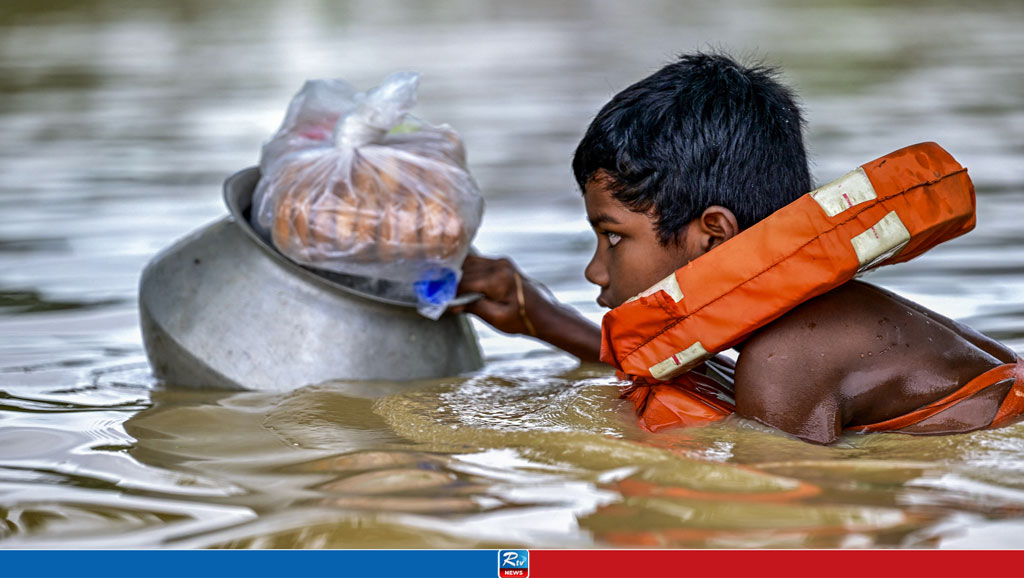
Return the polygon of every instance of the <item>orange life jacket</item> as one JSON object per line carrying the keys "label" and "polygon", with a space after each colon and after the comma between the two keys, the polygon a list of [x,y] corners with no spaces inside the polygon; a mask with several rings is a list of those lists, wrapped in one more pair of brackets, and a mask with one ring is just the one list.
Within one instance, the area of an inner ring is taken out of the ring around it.
{"label": "orange life jacket", "polygon": [[748,335],[806,301],[843,284],[861,272],[882,265],[907,261],[943,242],[968,232],[975,226],[975,194],[966,170],[936,143],[922,143],[899,150],[868,163],[833,182],[803,196],[681,268],[647,290],[606,314],[602,322],[601,360],[613,366],[629,378],[663,382],[678,377],[714,355],[743,341]]}

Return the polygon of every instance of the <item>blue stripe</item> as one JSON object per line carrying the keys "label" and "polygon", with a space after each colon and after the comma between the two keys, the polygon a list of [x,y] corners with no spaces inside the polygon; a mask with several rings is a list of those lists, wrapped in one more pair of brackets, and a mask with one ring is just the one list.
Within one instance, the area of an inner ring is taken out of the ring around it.
{"label": "blue stripe", "polygon": [[15,551],[0,551],[0,576],[32,578],[83,577],[110,578],[150,578],[205,577],[216,578],[311,577],[394,578],[403,577],[434,578],[497,578],[498,555],[496,550],[340,550],[306,551],[282,550],[262,551],[212,550],[130,550],[81,551],[77,550],[19,550]]}

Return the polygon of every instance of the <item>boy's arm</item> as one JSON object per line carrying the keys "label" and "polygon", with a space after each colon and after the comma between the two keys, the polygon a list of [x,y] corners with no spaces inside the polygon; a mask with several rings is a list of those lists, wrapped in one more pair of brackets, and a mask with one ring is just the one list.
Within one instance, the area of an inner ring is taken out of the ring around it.
{"label": "boy's arm", "polygon": [[744,343],[735,369],[735,394],[737,414],[779,429],[809,442],[826,445],[835,442],[843,432],[843,416],[837,388],[832,386],[840,378],[831,362],[830,347],[835,345],[835,339],[808,339],[803,333],[808,321],[798,313],[789,317],[784,317],[765,330],[759,331]]}
{"label": "boy's arm", "polygon": [[466,312],[474,314],[498,330],[512,334],[521,334],[538,338],[587,362],[599,362],[601,336],[600,327],[569,307],[551,298],[532,281],[520,273],[508,259],[489,259],[469,254],[463,265],[463,277],[459,287],[459,293],[477,292],[482,293],[484,297],[467,305],[451,308],[454,313]]}
{"label": "boy's arm", "polygon": [[735,382],[737,414],[741,416],[784,431],[808,442],[825,445],[835,442],[842,432],[842,421],[839,401],[829,394],[826,388],[814,387],[812,382],[789,375],[784,371],[774,375],[769,371],[752,369],[752,357],[743,358],[748,354],[745,350],[738,365]]}

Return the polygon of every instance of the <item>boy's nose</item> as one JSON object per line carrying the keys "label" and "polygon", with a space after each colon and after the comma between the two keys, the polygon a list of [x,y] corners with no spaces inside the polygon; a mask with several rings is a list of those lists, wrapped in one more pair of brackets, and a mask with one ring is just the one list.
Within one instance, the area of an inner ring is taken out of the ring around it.
{"label": "boy's nose", "polygon": [[590,282],[602,288],[607,288],[609,281],[607,269],[603,263],[599,260],[596,254],[595,255],[588,264],[585,270],[585,278]]}

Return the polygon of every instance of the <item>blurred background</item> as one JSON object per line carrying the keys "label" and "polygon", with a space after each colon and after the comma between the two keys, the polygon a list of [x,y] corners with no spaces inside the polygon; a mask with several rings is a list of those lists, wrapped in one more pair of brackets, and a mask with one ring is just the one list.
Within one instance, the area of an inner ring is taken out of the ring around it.
{"label": "blurred background", "polygon": [[[716,49],[779,66],[806,106],[808,146],[819,185],[889,151],[920,141],[936,140],[968,168],[978,190],[978,229],[915,262],[876,273],[873,280],[1024,351],[1024,12],[1019,0],[977,2],[852,0],[828,2],[520,1],[271,1],[164,2],[7,0],[0,7],[0,415],[0,545],[268,547],[480,546],[493,543],[543,546],[1024,546],[1010,531],[1024,510],[1024,436],[1016,429],[924,441],[848,441],[846,449],[812,448],[740,423],[673,440],[677,451],[624,449],[618,443],[653,443],[629,425],[609,372],[585,368],[531,340],[509,338],[477,325],[488,364],[480,376],[383,396],[327,387],[285,396],[198,394],[163,390],[152,379],[142,347],[136,307],[138,274],[155,253],[185,234],[226,214],[219,187],[229,174],[257,163],[260,145],[277,129],[291,97],[308,78],[340,77],[367,89],[397,69],[422,72],[417,115],[460,131],[488,205],[476,245],[483,253],[505,255],[596,321],[602,314],[582,273],[594,243],[570,169],[571,153],[593,115],[612,95],[686,51]],[[638,476],[655,485],[702,478],[711,492],[812,483],[824,489],[817,502],[772,506],[756,516],[730,502],[637,497],[615,483]],[[355,483],[325,491],[325,473],[343,480],[398,468],[447,476],[447,483],[395,487],[391,502],[369,501]],[[753,481],[734,462],[765,472]],[[794,459],[807,453],[821,461],[801,467]],[[418,433],[404,426],[430,413]],[[366,451],[372,467],[349,462]]]}

